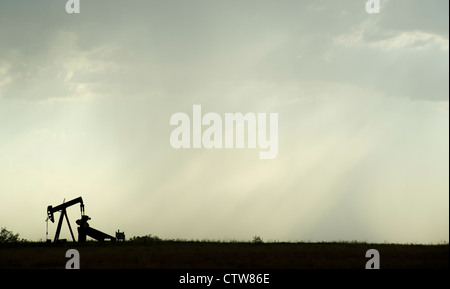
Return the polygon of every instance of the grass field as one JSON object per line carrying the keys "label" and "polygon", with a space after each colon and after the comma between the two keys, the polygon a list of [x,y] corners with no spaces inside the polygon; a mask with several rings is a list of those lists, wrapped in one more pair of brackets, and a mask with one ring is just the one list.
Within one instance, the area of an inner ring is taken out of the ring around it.
{"label": "grass field", "polygon": [[86,269],[364,269],[367,261],[365,254],[368,249],[377,249],[380,254],[380,269],[449,269],[449,245],[405,245],[383,244],[345,243],[264,243],[260,244],[244,243],[198,242],[181,242],[163,241],[141,243],[125,242],[106,243],[90,242],[83,244],[74,243],[56,244],[34,243],[19,243],[0,246],[0,269],[64,269],[68,260],[65,256],[67,249],[77,249],[80,254],[80,269]]}

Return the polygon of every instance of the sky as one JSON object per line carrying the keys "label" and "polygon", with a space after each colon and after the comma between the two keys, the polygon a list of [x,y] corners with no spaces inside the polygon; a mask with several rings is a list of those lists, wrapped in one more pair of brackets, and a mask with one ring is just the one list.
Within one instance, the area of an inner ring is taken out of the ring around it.
{"label": "sky", "polygon": [[[64,0],[1,0],[0,5],[0,216],[0,225],[28,240],[46,240],[46,208],[82,196],[91,226],[112,235],[119,229],[128,237],[152,234],[164,239],[250,240],[256,235],[267,241],[351,241],[409,243],[440,243],[449,241],[449,4],[447,0],[381,0],[380,14],[367,14],[364,1],[238,0],[223,1],[189,0],[152,1],[80,0],[80,14],[67,14]],[[227,113],[278,113],[278,153],[274,159],[259,159],[260,148],[199,149],[173,148],[169,137],[176,127],[170,124],[171,115],[181,111],[192,117],[194,105],[201,105],[202,114],[213,112],[223,117]],[[67,210],[73,229],[80,216],[80,208],[76,205]],[[57,223],[48,223],[48,238],[53,239]],[[60,237],[71,239],[65,224]]]}

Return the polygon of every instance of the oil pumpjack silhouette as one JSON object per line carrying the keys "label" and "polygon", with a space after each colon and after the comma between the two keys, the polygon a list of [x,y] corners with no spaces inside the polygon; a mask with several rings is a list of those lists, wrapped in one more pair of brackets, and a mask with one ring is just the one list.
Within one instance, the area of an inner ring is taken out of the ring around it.
{"label": "oil pumpjack silhouette", "polygon": [[[80,196],[68,202],[64,202],[56,207],[52,207],[51,205],[47,207],[47,231],[46,233],[48,237],[48,219],[54,224],[54,213],[59,211],[60,215],[53,243],[54,242],[62,242],[66,239],[59,239],[60,234],[63,221],[64,217],[66,219],[71,235],[73,241],[76,242],[69,220],[66,209],[71,206],[79,203],[81,212],[81,219],[77,220],[75,224],[78,224],[78,242],[82,243],[86,241],[87,236],[102,242],[107,240],[112,241],[116,241],[116,238],[112,236],[100,231],[90,227],[87,221],[91,219],[91,218],[84,214],[84,205],[83,200]],[[48,239],[47,237],[47,242],[52,242]]]}

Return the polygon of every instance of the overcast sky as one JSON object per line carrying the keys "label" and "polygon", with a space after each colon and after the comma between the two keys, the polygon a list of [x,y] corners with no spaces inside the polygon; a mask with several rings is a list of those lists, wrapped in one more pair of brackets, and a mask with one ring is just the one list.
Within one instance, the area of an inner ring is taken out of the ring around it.
{"label": "overcast sky", "polygon": [[[30,240],[45,239],[46,209],[82,195],[91,226],[112,235],[119,228],[129,237],[153,234],[163,238],[249,240],[256,234],[266,241],[318,241],[355,240],[371,242],[435,243],[449,240],[449,0],[381,0],[381,13],[369,15],[365,10],[365,1],[348,0],[338,1],[196,1],[155,1],[81,0],[81,14],[66,14],[63,0],[1,0],[0,10],[0,225]],[[279,113],[279,145],[277,158],[270,160],[259,159],[259,149],[175,149],[170,145],[170,117],[178,111],[192,115],[193,104],[201,104],[203,113]],[[73,227],[80,216],[79,206],[67,210]],[[56,224],[49,223],[49,238],[53,238]],[[62,237],[71,238],[65,225]]]}

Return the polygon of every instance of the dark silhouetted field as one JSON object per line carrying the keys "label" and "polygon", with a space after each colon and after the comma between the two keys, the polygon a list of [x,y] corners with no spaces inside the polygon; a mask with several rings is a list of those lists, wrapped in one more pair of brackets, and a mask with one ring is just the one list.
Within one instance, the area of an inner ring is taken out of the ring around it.
{"label": "dark silhouetted field", "polygon": [[0,246],[0,269],[64,269],[69,258],[65,258],[65,253],[69,248],[77,249],[80,254],[80,269],[364,269],[367,259],[364,253],[369,249],[377,249],[380,253],[380,259],[381,269],[449,269],[449,245],[403,245],[381,244],[341,243],[264,243],[260,244],[244,243],[196,242],[178,242],[164,241],[159,242],[135,243],[131,242],[119,243],[103,243],[91,242],[81,245],[77,243],[58,244],[29,243],[6,245]]}

